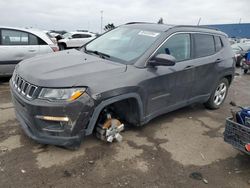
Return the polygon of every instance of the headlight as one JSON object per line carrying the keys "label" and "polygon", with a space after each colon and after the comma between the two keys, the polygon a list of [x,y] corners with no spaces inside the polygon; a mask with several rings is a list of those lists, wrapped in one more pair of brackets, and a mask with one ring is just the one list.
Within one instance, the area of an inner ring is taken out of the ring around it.
{"label": "headlight", "polygon": [[86,90],[86,88],[64,88],[60,89],[50,88],[43,88],[40,93],[38,97],[38,98],[42,99],[53,100],[58,100],[73,101],[80,97]]}

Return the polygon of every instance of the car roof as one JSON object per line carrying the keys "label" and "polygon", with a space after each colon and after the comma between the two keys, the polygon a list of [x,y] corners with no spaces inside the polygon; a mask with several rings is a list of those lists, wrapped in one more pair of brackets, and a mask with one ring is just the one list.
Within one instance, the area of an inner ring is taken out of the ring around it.
{"label": "car roof", "polygon": [[163,32],[173,27],[172,25],[160,24],[151,23],[141,22],[132,22],[128,23],[122,26],[128,27],[141,29],[146,30],[151,30],[161,32]]}
{"label": "car roof", "polygon": [[171,30],[181,31],[183,30],[191,32],[201,32],[210,33],[227,36],[225,33],[220,31],[215,28],[213,28],[205,26],[184,25],[178,25],[160,24],[155,23],[139,22],[131,22],[124,25],[126,27],[138,28],[140,29],[151,30],[161,32],[165,32]]}
{"label": "car roof", "polygon": [[69,32],[67,33],[76,34],[87,34],[94,35],[94,33],[89,32],[75,31],[71,31],[73,32]]}
{"label": "car roof", "polygon": [[9,29],[22,31],[30,33],[39,37],[43,40],[48,44],[54,44],[53,42],[46,33],[42,30],[31,28],[26,28],[12,27],[4,26],[0,26],[0,29]]}

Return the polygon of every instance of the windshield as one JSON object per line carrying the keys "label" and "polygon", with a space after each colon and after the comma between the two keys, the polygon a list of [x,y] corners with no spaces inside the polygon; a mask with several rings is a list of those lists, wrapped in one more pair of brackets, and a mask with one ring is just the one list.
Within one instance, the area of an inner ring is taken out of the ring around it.
{"label": "windshield", "polygon": [[131,64],[143,54],[148,48],[159,38],[160,34],[159,32],[149,31],[138,29],[128,28],[124,27],[120,27],[113,30],[101,36],[90,43],[86,45],[85,50],[86,52],[90,51],[94,52],[93,51],[108,55],[108,58],[112,59],[119,62],[126,64]]}

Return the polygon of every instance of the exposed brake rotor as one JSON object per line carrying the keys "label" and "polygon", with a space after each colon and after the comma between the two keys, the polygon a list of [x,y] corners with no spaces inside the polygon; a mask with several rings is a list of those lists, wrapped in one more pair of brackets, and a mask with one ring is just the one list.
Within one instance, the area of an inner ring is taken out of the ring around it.
{"label": "exposed brake rotor", "polygon": [[124,124],[123,124],[117,119],[113,118],[112,119],[110,114],[108,114],[106,119],[103,124],[98,123],[96,130],[96,136],[100,139],[104,141],[110,142],[111,144],[114,140],[118,140],[116,141],[120,142],[122,141],[122,137],[120,133],[120,132],[124,130]]}

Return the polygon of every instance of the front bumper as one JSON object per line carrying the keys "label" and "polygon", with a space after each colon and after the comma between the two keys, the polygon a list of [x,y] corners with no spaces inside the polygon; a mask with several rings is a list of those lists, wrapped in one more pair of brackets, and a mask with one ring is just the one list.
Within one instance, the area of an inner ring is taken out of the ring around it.
{"label": "front bumper", "polygon": [[[71,102],[67,102],[57,103],[38,99],[28,100],[25,98],[16,90],[11,81],[10,82],[11,94],[13,103],[15,108],[16,117],[25,133],[31,138],[36,141],[43,144],[49,144],[62,146],[69,147],[79,147],[82,140],[85,135],[85,130],[90,118],[92,112],[94,108],[94,102],[92,98],[90,98],[88,94],[85,94],[75,101]],[[46,116],[67,117],[70,119],[69,123],[44,120],[38,119],[37,116]],[[53,128],[58,127],[58,130]]]}
{"label": "front bumper", "polygon": [[83,138],[84,134],[80,135],[67,137],[57,136],[44,135],[44,134],[37,132],[39,131],[32,130],[30,125],[27,124],[21,114],[17,111],[15,111],[17,120],[19,121],[22,129],[23,129],[27,136],[28,136],[39,143],[45,144],[49,144],[68,147],[74,147],[72,146],[78,147],[80,144]]}

